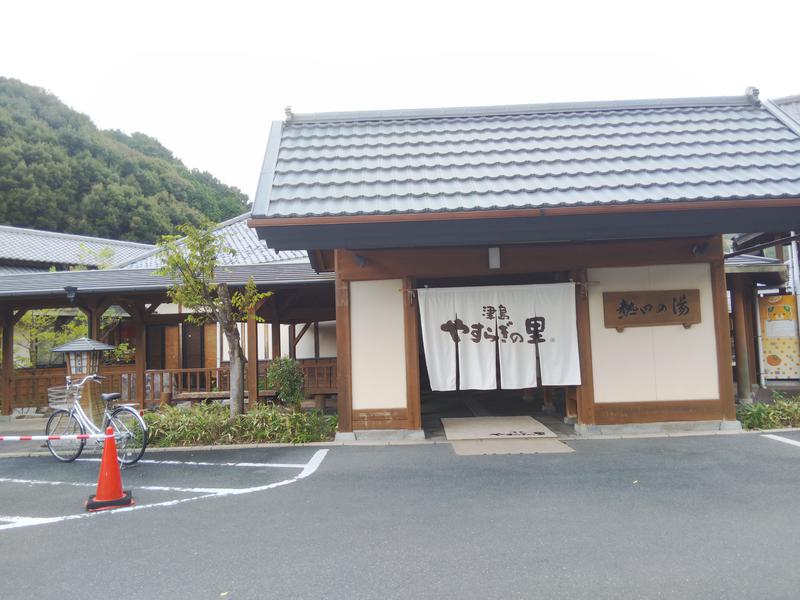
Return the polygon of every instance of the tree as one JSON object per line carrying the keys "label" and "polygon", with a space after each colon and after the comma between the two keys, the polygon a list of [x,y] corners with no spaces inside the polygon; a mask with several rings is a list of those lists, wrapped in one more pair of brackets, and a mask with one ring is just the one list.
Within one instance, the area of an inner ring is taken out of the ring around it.
{"label": "tree", "polygon": [[199,226],[185,224],[178,227],[179,235],[164,236],[159,244],[159,255],[164,265],[155,271],[159,275],[170,277],[175,283],[168,290],[169,299],[192,312],[187,317],[188,322],[199,325],[209,322],[218,322],[227,340],[230,356],[230,409],[232,418],[244,411],[244,356],[237,324],[246,319],[248,310],[255,307],[258,302],[273,293],[260,293],[251,277],[243,289],[231,292],[227,284],[218,282],[216,278],[216,270],[220,256],[224,254],[235,254],[235,250],[225,246],[223,240],[215,235],[214,224],[208,221]]}

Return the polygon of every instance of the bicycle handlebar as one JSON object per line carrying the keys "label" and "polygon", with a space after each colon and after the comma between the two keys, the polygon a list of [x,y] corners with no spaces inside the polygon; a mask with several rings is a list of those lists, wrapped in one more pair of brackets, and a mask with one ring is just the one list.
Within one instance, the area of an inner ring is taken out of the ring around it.
{"label": "bicycle handlebar", "polygon": [[[97,383],[101,382],[107,378],[103,376],[95,374],[91,374],[82,378],[80,382],[74,385],[80,387],[84,386],[87,381],[92,381]],[[72,386],[72,382],[71,378],[67,377],[67,383]]]}

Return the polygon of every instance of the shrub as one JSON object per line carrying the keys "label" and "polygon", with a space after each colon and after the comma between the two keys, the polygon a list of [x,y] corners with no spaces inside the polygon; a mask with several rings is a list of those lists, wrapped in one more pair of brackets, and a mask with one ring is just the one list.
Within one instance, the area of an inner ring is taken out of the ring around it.
{"label": "shrub", "polygon": [[737,417],[745,429],[768,429],[780,427],[800,427],[800,396],[790,397],[776,394],[774,404],[754,403],[740,405],[737,410]]}
{"label": "shrub", "polygon": [[320,410],[306,412],[269,404],[260,406],[231,420],[228,408],[220,403],[197,405],[189,409],[170,406],[146,413],[144,417],[149,429],[150,443],[156,446],[188,446],[264,442],[303,443],[333,439],[338,422],[337,416],[324,415]]}
{"label": "shrub", "polygon": [[299,407],[304,398],[304,378],[302,370],[298,362],[294,359],[287,357],[281,357],[271,360],[267,374],[267,384],[269,389],[275,390],[278,398],[281,402],[288,406]]}

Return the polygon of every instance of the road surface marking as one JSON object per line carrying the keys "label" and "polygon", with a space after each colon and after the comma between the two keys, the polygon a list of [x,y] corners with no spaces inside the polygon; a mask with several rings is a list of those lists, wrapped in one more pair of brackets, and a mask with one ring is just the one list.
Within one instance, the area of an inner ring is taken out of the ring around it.
{"label": "road surface marking", "polygon": [[762,437],[768,438],[777,441],[796,446],[800,447],[800,442],[792,439],[780,436],[773,434],[763,434]]}
{"label": "road surface marking", "polygon": [[[293,468],[300,469],[305,468],[306,464],[286,463],[276,463],[230,462],[224,463],[193,461],[163,460],[140,459],[137,464],[156,464],[169,465],[192,466],[211,466],[234,467],[253,467],[276,468]],[[100,462],[102,458],[78,458],[77,462]]]}
{"label": "road surface marking", "polygon": [[[29,526],[47,524],[113,514],[143,510],[149,508],[173,506],[201,499],[246,494],[268,490],[288,485],[310,476],[318,469],[328,452],[328,448],[317,451],[307,463],[293,465],[293,468],[303,469],[298,475],[292,478],[268,484],[246,488],[167,488],[159,486],[139,486],[138,489],[188,491],[201,492],[205,490],[210,492],[187,498],[178,499],[155,503],[128,506],[104,511],[75,514],[53,517],[33,517],[0,515],[0,530],[12,529]],[[63,482],[51,482],[31,480],[0,479],[0,482],[8,482],[57,485],[62,484],[84,487],[90,484]],[[208,463],[208,466],[241,466],[249,464],[263,466],[270,465],[270,463]],[[173,464],[181,461],[151,461],[149,462]],[[202,463],[189,462],[188,464],[206,466]]]}

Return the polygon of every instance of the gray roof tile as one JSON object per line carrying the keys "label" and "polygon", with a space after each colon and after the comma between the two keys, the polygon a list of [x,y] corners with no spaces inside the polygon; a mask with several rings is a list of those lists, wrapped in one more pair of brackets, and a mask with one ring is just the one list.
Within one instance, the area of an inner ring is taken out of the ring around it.
{"label": "gray roof tile", "polygon": [[97,266],[96,253],[108,248],[114,251],[112,262],[118,262],[131,259],[153,249],[152,245],[139,243],[22,228],[0,225],[0,262],[43,263],[45,269],[51,265],[74,265]]}
{"label": "gray roof tile", "polygon": [[[217,227],[217,235],[223,237],[225,246],[234,250],[235,254],[223,253],[218,258],[219,264],[227,266],[244,265],[253,265],[276,262],[303,262],[307,260],[305,251],[284,251],[278,252],[267,247],[265,242],[259,239],[255,231],[247,226],[247,220],[251,214],[247,213],[221,223]],[[158,250],[156,249],[133,260],[117,264],[118,267],[131,269],[148,268],[153,269],[159,267],[162,261],[158,258]]]}
{"label": "gray roof tile", "polygon": [[774,107],[747,96],[739,97],[520,106],[307,115],[295,115],[288,123],[274,123],[253,210],[253,216],[280,217],[405,213],[414,212],[501,209],[592,204],[800,196],[800,135]]}

